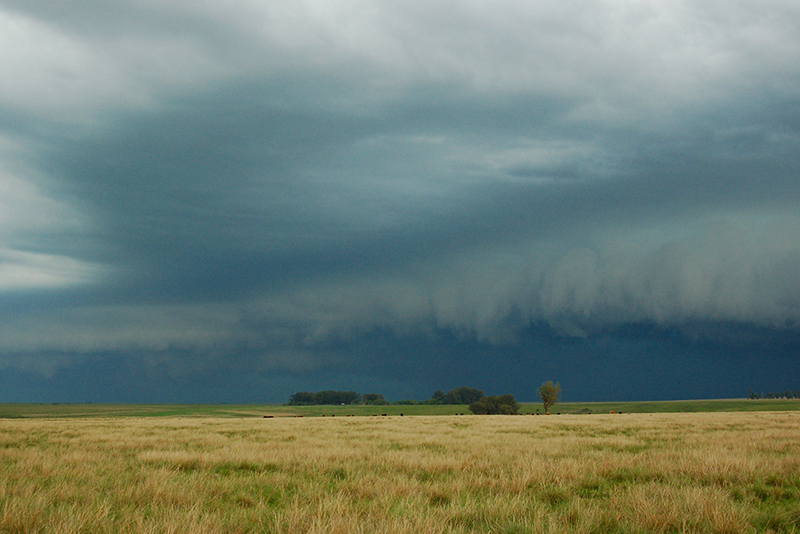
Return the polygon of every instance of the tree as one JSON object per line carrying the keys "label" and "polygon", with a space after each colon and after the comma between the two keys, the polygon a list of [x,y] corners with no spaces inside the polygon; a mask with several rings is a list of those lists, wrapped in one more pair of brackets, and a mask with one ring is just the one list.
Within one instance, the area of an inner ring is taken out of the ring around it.
{"label": "tree", "polygon": [[362,395],[363,404],[370,405],[383,405],[387,404],[387,402],[382,394],[374,393],[369,393]]}
{"label": "tree", "polygon": [[470,404],[484,397],[484,392],[475,388],[465,387],[459,387],[448,392],[444,397],[444,404]]}
{"label": "tree", "polygon": [[288,405],[325,405],[356,404],[360,402],[361,396],[357,393],[353,391],[346,392],[341,391],[326,390],[314,393],[308,392],[298,392],[290,396]]}
{"label": "tree", "polygon": [[338,405],[343,404],[347,405],[360,403],[361,397],[356,391],[343,391],[326,390],[314,393],[314,405]]}
{"label": "tree", "polygon": [[314,404],[314,393],[308,392],[298,392],[290,396],[288,404],[291,405],[309,405]]}
{"label": "tree", "polygon": [[436,390],[429,401],[425,403],[435,405],[440,405],[445,403],[445,393],[440,390]]}
{"label": "tree", "polygon": [[551,381],[545,381],[538,390],[538,394],[542,401],[544,406],[544,412],[548,414],[549,408],[558,402],[561,391],[560,383],[553,384]]}
{"label": "tree", "polygon": [[503,394],[505,395],[484,397],[470,404],[469,409],[475,414],[507,414],[509,415],[518,413],[519,405],[511,394]]}

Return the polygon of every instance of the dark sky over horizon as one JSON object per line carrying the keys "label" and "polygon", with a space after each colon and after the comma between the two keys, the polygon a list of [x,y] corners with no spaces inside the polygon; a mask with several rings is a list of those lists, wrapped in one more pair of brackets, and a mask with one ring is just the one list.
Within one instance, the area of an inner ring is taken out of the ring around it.
{"label": "dark sky over horizon", "polygon": [[198,2],[0,0],[0,402],[282,402],[297,390],[343,389],[383,393],[390,399],[429,397],[433,390],[469,386],[530,400],[545,379],[561,382],[565,400],[622,400],[730,397],[800,388],[800,6],[792,1],[693,2],[374,2]]}

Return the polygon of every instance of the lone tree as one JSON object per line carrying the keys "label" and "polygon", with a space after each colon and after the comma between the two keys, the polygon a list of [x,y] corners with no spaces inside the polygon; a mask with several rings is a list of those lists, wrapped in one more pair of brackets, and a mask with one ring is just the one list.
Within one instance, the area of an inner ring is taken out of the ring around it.
{"label": "lone tree", "polygon": [[553,384],[551,381],[545,381],[538,390],[538,394],[543,403],[545,413],[549,412],[549,408],[558,402],[561,391],[560,383]]}

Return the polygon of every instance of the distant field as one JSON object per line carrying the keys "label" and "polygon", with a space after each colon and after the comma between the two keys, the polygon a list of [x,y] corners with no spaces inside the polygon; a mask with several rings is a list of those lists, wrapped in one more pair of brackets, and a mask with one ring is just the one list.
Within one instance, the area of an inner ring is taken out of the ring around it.
{"label": "distant field", "polygon": [[[750,411],[795,411],[800,410],[800,399],[761,399],[757,400],[743,399],[714,399],[708,400],[652,401],[628,402],[572,403],[557,404],[550,410],[554,413],[580,413],[585,410],[595,413],[609,413],[610,411],[626,413],[674,413],[697,412],[727,412]],[[541,404],[524,404],[524,412],[541,410]]]}
{"label": "distant field", "polygon": [[[305,406],[261,405],[192,405],[108,404],[0,404],[0,418],[65,417],[162,417],[176,416],[197,417],[218,417],[309,416],[335,416],[412,415],[441,415],[470,414],[467,405],[411,406]],[[553,414],[618,413],[663,413],[761,411],[800,411],[800,399],[751,400],[745,399],[716,399],[711,400],[654,401],[642,402],[560,403],[551,409]],[[533,413],[542,412],[542,403],[522,403],[520,413]]]}
{"label": "distant field", "polygon": [[[252,407],[229,407],[222,417],[212,416],[206,407],[93,407],[92,418],[80,407],[61,406],[60,418],[0,419],[0,532],[28,533],[77,532],[330,534],[341,533],[451,534],[482,533],[709,533],[800,532],[800,414],[791,412],[604,414],[542,417],[474,416],[242,418]],[[134,416],[133,410],[142,408],[145,417]],[[165,415],[176,409],[180,418]]]}

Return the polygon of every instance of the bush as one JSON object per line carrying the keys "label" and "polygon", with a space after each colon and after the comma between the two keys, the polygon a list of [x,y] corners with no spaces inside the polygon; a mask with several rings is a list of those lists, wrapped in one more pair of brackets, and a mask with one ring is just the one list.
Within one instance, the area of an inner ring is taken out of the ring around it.
{"label": "bush", "polygon": [[520,408],[513,395],[507,394],[503,394],[505,395],[484,397],[470,404],[469,409],[475,414],[505,414],[509,415],[516,414]]}
{"label": "bush", "polygon": [[374,393],[367,393],[362,396],[362,399],[365,405],[384,405],[388,404],[382,394]]}
{"label": "bush", "polygon": [[450,391],[444,396],[442,404],[454,405],[455,404],[470,404],[484,397],[484,392],[475,388],[465,387],[460,387]]}
{"label": "bush", "polygon": [[298,392],[290,396],[288,404],[291,405],[310,405],[314,404],[314,393],[310,392]]}
{"label": "bush", "polygon": [[291,395],[288,404],[291,405],[324,405],[359,404],[361,397],[359,394],[353,391],[346,392],[342,391],[325,390],[320,392],[313,393],[309,392],[299,392]]}
{"label": "bush", "polygon": [[436,390],[432,395],[431,399],[424,401],[424,404],[429,405],[441,405],[445,404],[445,393],[440,390]]}

